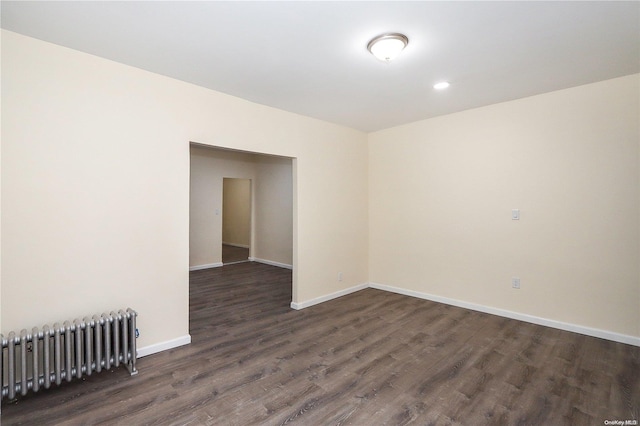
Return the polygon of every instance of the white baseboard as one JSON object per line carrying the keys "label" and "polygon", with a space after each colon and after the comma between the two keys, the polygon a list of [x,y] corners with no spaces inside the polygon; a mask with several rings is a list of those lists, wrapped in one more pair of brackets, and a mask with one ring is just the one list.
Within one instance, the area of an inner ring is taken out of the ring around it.
{"label": "white baseboard", "polygon": [[[510,311],[462,301],[458,300],[381,284],[375,283],[365,283],[299,303],[291,302],[291,308],[299,310],[353,293],[367,288],[371,288],[432,301],[504,317],[558,329],[613,341],[640,347],[640,337],[631,336],[604,330],[587,327]],[[171,340],[136,349],[138,358],[192,343],[190,334],[188,334]]]}
{"label": "white baseboard", "polygon": [[293,266],[289,264],[286,264],[282,263],[259,258],[249,257],[248,261],[252,261],[269,265],[288,269],[292,270]]}
{"label": "white baseboard", "polygon": [[162,342],[137,349],[137,356],[138,358],[142,357],[177,347],[189,344],[191,343],[191,337],[188,333],[187,335],[176,338],[168,341]]}
{"label": "white baseboard", "polygon": [[291,302],[291,308],[298,310],[302,309],[337,298],[365,289],[369,287],[369,283],[365,283],[360,285],[355,286],[342,290],[323,296],[306,301],[301,303]]}
{"label": "white baseboard", "polygon": [[418,298],[446,304],[499,316],[518,320],[567,331],[604,339],[636,346],[640,346],[640,337],[631,336],[604,330],[587,327],[520,313],[487,306],[462,301],[455,299],[433,295],[376,283],[369,283],[369,287],[372,288]]}
{"label": "white baseboard", "polygon": [[193,271],[207,269],[211,268],[222,267],[224,263],[220,262],[215,262],[217,263],[206,264],[193,266],[189,267],[189,271]]}
{"label": "white baseboard", "polygon": [[248,245],[234,243],[224,242],[223,240],[222,244],[225,245],[241,248],[249,249],[251,247]]}

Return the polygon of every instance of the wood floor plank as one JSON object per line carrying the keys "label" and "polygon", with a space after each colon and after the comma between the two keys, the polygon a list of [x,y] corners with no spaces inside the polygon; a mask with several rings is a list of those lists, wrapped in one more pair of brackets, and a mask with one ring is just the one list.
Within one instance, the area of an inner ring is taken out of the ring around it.
{"label": "wood floor plank", "polygon": [[291,270],[248,262],[190,273],[190,345],[141,358],[138,362],[139,375],[132,377],[122,368],[93,375],[61,386],[2,403],[2,425],[278,425],[291,424],[314,425],[503,425],[507,424],[558,425],[603,424],[604,420],[638,420],[640,405],[640,348],[372,289],[365,290],[299,311],[291,310]]}

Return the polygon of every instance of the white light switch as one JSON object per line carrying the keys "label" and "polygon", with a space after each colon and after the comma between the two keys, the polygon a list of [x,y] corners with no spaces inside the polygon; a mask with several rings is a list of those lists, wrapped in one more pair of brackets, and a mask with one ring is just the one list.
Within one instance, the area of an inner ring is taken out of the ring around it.
{"label": "white light switch", "polygon": [[220,210],[219,209],[215,209],[215,215],[219,215],[220,214]]}
{"label": "white light switch", "polygon": [[519,220],[520,218],[520,213],[519,209],[512,209],[512,220]]}
{"label": "white light switch", "polygon": [[512,288],[516,289],[520,289],[520,278],[516,277],[513,277],[512,280]]}

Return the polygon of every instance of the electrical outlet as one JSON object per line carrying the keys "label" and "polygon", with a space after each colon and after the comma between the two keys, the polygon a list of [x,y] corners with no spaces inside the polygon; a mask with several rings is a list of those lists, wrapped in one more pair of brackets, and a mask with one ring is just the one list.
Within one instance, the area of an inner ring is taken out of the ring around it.
{"label": "electrical outlet", "polygon": [[344,273],[340,272],[338,274],[338,281],[341,281],[339,282],[343,281],[343,274]]}
{"label": "electrical outlet", "polygon": [[514,277],[513,277],[511,282],[512,284],[512,288],[516,289],[520,289],[520,278]]}

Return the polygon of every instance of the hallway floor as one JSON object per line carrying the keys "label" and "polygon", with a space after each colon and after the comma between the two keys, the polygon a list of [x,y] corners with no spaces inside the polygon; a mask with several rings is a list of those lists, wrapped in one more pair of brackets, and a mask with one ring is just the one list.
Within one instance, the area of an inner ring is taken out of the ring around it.
{"label": "hallway floor", "polygon": [[238,247],[226,244],[222,244],[222,260],[223,264],[237,263],[238,262],[247,261],[249,257],[249,248]]}

